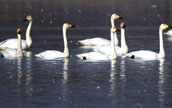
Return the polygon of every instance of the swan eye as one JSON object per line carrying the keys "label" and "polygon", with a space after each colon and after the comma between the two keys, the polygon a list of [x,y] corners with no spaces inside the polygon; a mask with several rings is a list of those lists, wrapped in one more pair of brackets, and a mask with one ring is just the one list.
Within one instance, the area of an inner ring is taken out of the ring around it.
{"label": "swan eye", "polygon": [[169,28],[169,27],[166,23],[165,26],[164,24],[165,28]]}

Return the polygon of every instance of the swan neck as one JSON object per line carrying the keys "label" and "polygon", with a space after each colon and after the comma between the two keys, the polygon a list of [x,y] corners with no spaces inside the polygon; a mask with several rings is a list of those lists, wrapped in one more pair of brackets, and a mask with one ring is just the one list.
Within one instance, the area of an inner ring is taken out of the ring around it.
{"label": "swan neck", "polygon": [[113,38],[115,46],[118,46],[119,42],[116,31],[115,33],[112,33],[112,34],[114,37]]}
{"label": "swan neck", "polygon": [[115,27],[115,19],[111,17],[111,27]]}
{"label": "swan neck", "polygon": [[32,43],[32,40],[30,34],[32,23],[32,21],[30,21],[26,31],[26,42],[28,47],[30,47]]}
{"label": "swan neck", "polygon": [[67,40],[66,32],[67,28],[63,27],[63,34],[64,46],[64,57],[68,57],[69,56],[69,52]]}
{"label": "swan neck", "polygon": [[111,59],[116,59],[117,58],[116,49],[115,51],[115,46],[114,35],[116,32],[115,33],[111,32]]}
{"label": "swan neck", "polygon": [[165,52],[163,42],[163,31],[160,27],[159,32],[159,46],[160,44],[159,48],[160,46],[159,51],[159,55],[158,53],[159,58],[164,58],[165,56]]}
{"label": "swan neck", "polygon": [[18,42],[17,53],[17,57],[22,57],[23,56],[22,51],[21,40],[21,36],[22,35],[18,34]]}
{"label": "swan neck", "polygon": [[121,28],[121,44],[122,54],[124,54],[128,53],[128,48],[125,37],[125,29],[123,28]]}

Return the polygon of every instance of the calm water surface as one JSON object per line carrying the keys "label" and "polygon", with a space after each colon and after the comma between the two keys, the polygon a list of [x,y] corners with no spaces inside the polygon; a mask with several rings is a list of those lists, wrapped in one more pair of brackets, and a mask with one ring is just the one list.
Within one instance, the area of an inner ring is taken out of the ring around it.
{"label": "calm water surface", "polygon": [[[23,38],[25,38],[24,34],[28,24],[21,21],[29,14],[33,16],[33,24],[31,34],[33,41],[33,45],[24,58],[20,59],[8,59],[0,58],[0,107],[5,108],[115,108],[172,108],[172,59],[172,40],[166,36],[164,36],[164,43],[166,54],[165,60],[145,61],[139,61],[131,60],[127,58],[119,57],[114,61],[82,61],[77,59],[74,55],[84,52],[88,52],[92,49],[81,48],[77,42],[78,40],[97,36],[109,39],[110,29],[110,15],[115,12],[124,17],[124,21],[126,22],[126,33],[127,43],[129,47],[129,52],[132,51],[142,49],[149,49],[158,52],[159,48],[158,30],[161,23],[165,23],[172,24],[172,14],[172,2],[169,0],[160,1],[162,0],[143,1],[133,0],[129,1],[125,0],[111,0],[108,2],[105,0],[98,2],[98,0],[88,0],[87,2],[82,0],[65,0],[61,1],[49,0],[36,1],[30,0],[26,1],[18,0],[14,1],[6,0],[8,1],[2,0],[0,3],[0,42],[8,38],[16,38],[16,28],[21,26],[22,30]],[[69,22],[77,26],[77,28],[67,30],[70,52],[70,57],[66,59],[52,60],[41,60],[34,57],[34,54],[50,49],[55,49],[63,51],[62,31],[61,27],[64,22]],[[118,28],[121,21],[120,20],[116,23]]]}

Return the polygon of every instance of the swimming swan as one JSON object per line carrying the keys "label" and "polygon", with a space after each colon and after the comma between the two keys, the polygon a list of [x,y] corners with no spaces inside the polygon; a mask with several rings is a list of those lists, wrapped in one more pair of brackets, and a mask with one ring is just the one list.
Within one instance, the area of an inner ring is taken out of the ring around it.
{"label": "swimming swan", "polygon": [[63,26],[63,33],[64,47],[64,52],[61,52],[57,50],[47,50],[38,54],[35,55],[35,56],[40,58],[43,59],[54,59],[68,57],[69,55],[69,51],[68,47],[67,40],[66,32],[67,28],[71,28],[75,26],[70,25],[72,24],[64,23]]}
{"label": "swimming swan", "polygon": [[143,50],[131,52],[125,55],[128,57],[134,59],[138,59],[149,60],[153,60],[165,58],[165,54],[163,42],[163,30],[164,30],[170,27],[171,29],[171,27],[166,24],[161,24],[159,28],[159,46],[160,44],[159,49],[159,53],[154,52],[149,50]]}
{"label": "swimming swan", "polygon": [[[25,49],[23,50],[30,48],[32,43],[32,38],[31,40],[30,32],[32,24],[32,17],[31,16],[27,16],[25,19],[25,21],[29,21],[29,24],[26,31],[26,40],[22,40],[22,49]],[[17,38],[13,38],[11,39],[7,39],[4,41],[0,42],[0,50],[6,50],[8,48],[13,49],[17,49],[18,41],[18,39]]]}
{"label": "swimming swan", "polygon": [[22,57],[23,56],[21,42],[21,31],[19,27],[17,30],[18,41],[17,44],[18,44],[17,47],[17,49],[9,49],[9,48],[4,51],[1,51],[0,54],[1,52],[1,57],[8,58],[13,58]]}
{"label": "swimming swan", "polygon": [[84,53],[76,55],[76,57],[82,60],[113,60],[117,58],[117,55],[115,50],[114,39],[113,33],[116,33],[117,29],[118,28],[115,27],[111,28],[111,54],[110,55],[101,53],[99,52],[92,52]]}
{"label": "swimming swan", "polygon": [[[79,43],[85,46],[103,46],[110,45],[111,44],[110,40],[102,38],[97,37],[95,38],[91,38],[77,41],[79,42]],[[122,19],[122,17],[120,17],[120,16],[116,14],[112,14],[111,17],[111,27],[115,27],[115,20],[118,19]],[[115,38],[115,45],[118,45],[119,42],[118,41],[117,35]]]}
{"label": "swimming swan", "polygon": [[[120,26],[121,26],[121,47],[117,46],[115,46],[116,51],[118,56],[120,56],[124,55],[128,53],[128,47],[126,43],[125,34],[125,24],[123,21]],[[104,46],[92,49],[94,50],[94,51],[103,53],[107,54],[111,54],[111,46],[110,45],[108,46]]]}

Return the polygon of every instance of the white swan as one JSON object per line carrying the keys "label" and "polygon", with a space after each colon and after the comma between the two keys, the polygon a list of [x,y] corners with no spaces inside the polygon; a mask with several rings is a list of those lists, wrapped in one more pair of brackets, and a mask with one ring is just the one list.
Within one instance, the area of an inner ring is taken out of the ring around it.
{"label": "white swan", "polygon": [[19,27],[17,30],[18,41],[17,44],[18,44],[17,47],[17,49],[9,49],[9,48],[4,51],[1,51],[0,54],[1,52],[1,57],[7,58],[11,58],[22,57],[23,56],[21,42],[21,31]]}
{"label": "white swan", "polygon": [[[125,34],[125,24],[123,21],[121,24],[121,47],[117,46],[115,46],[116,51],[118,56],[125,55],[127,52],[128,54],[128,47],[126,43]],[[97,52],[101,52],[107,54],[111,54],[111,46],[110,45],[108,46],[104,46],[96,48],[92,49]],[[115,35],[117,34],[115,33],[114,33]]]}
{"label": "white swan", "polygon": [[167,29],[168,28],[170,27],[166,24],[161,24],[159,28],[159,45],[160,43],[159,49],[159,53],[154,52],[149,50],[143,50],[131,52],[125,55],[128,57],[133,59],[137,59],[150,60],[162,59],[165,58],[165,54],[163,42],[163,30]]}
{"label": "white swan", "polygon": [[[26,40],[22,40],[22,49],[27,49],[31,47],[32,41],[30,34],[30,32],[32,24],[32,17],[30,16],[28,16],[24,19],[27,21],[29,21],[29,24],[26,31]],[[11,39],[7,39],[4,41],[0,42],[0,50],[6,50],[8,48],[13,49],[17,49],[18,39],[17,38],[13,38]]]}
{"label": "white swan", "polygon": [[57,50],[47,50],[38,54],[35,55],[35,56],[40,58],[43,59],[54,59],[68,57],[69,55],[69,51],[67,41],[67,39],[66,32],[67,28],[75,27],[70,24],[66,23],[64,23],[63,26],[63,33],[64,47],[64,52],[61,52]]}
{"label": "white swan", "polygon": [[84,53],[76,55],[76,57],[82,60],[112,60],[117,58],[117,55],[115,50],[115,46],[113,33],[116,33],[117,29],[118,28],[115,27],[111,28],[111,54],[110,55],[101,53],[99,52],[94,52]]}
{"label": "white swan", "polygon": [[[95,38],[91,38],[77,41],[79,42],[79,43],[85,46],[103,46],[110,45],[111,44],[110,40],[102,38],[97,37]],[[111,27],[115,27],[115,21],[116,19],[120,19],[123,17],[120,17],[120,16],[116,14],[112,14],[111,17]],[[115,38],[115,45],[118,45],[119,41],[118,43],[118,39],[116,35]]]}

